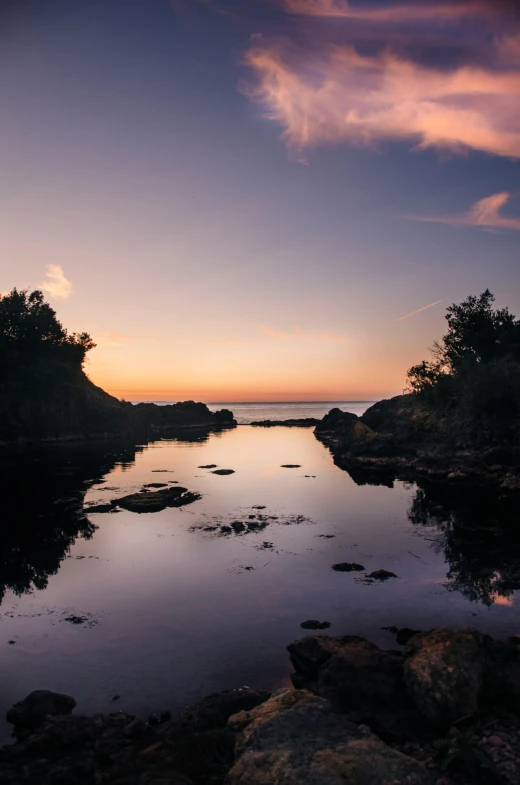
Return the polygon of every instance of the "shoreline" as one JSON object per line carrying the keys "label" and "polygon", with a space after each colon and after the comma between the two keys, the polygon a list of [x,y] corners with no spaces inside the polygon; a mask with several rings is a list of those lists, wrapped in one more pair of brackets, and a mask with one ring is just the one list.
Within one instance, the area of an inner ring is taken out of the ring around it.
{"label": "shoreline", "polygon": [[[395,631],[403,649],[380,649],[366,639],[353,635],[338,636],[312,635],[296,640],[287,647],[294,670],[292,688],[272,692],[244,688],[211,694],[173,719],[167,711],[146,720],[123,712],[82,717],[71,714],[76,703],[72,697],[44,691],[33,693],[9,710],[7,719],[15,725],[17,741],[0,749],[1,785],[105,783],[155,785],[208,785],[262,785],[287,781],[295,785],[318,785],[322,783],[381,785],[393,782],[414,785],[471,785],[494,782],[514,785],[520,772],[520,636],[498,641],[471,628],[458,629],[438,628],[427,631]],[[485,779],[492,771],[497,779]]]}

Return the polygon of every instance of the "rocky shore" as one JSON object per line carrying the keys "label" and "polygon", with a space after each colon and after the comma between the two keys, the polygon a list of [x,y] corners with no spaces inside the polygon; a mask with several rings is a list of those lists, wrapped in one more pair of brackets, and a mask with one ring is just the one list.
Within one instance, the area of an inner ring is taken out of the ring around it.
{"label": "rocky shore", "polygon": [[251,426],[262,427],[314,427],[319,425],[321,421],[316,418],[302,418],[298,419],[274,420],[251,421]]}
{"label": "rocky shore", "polygon": [[520,491],[520,448],[514,444],[499,445],[483,443],[477,446],[450,432],[446,422],[412,394],[381,401],[369,408],[361,417],[336,409],[331,410],[316,427],[315,436],[331,450],[335,463],[362,481],[392,479],[413,480],[420,476],[436,482],[445,482],[463,487],[478,485],[489,486],[502,495]]}
{"label": "rocky shore", "polygon": [[73,717],[74,698],[46,692],[33,693],[8,711],[8,720],[13,723],[17,742],[0,750],[0,785],[91,785],[220,785],[457,785],[516,784],[520,777],[520,637],[499,641],[469,628],[457,631],[441,628],[423,632],[397,630],[397,640],[406,645],[398,650],[382,650],[367,640],[356,636],[333,637],[318,635],[302,638],[288,647],[294,669],[293,688],[271,693],[245,688],[211,695],[173,720],[167,712],[144,720],[121,712],[90,717]]}

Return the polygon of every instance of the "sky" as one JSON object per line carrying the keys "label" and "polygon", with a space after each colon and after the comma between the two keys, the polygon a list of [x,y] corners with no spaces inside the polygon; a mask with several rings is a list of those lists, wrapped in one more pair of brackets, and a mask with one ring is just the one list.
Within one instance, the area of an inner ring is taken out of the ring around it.
{"label": "sky", "polygon": [[88,331],[97,344],[85,367],[90,378],[109,392],[127,400],[275,401],[280,400],[373,400],[402,393],[408,367],[428,357],[428,347],[445,332],[445,307],[490,287],[498,304],[520,314],[520,14],[517,3],[479,0],[372,2],[365,0],[16,0],[2,0],[0,7],[0,290],[41,288],[69,331]]}

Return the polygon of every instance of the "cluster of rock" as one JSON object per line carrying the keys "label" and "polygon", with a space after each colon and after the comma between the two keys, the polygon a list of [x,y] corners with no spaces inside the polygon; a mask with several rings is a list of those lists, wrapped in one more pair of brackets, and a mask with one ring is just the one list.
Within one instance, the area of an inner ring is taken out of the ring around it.
{"label": "cluster of rock", "polygon": [[362,637],[309,636],[289,645],[295,688],[271,693],[245,689],[211,695],[179,718],[156,724],[122,713],[87,718],[69,716],[75,703],[71,698],[44,692],[34,693],[8,712],[19,741],[0,750],[0,781],[2,785],[110,783],[114,785],[418,785],[442,785],[488,783],[517,783],[520,776],[520,637],[499,642],[472,629],[456,631],[440,628],[426,632],[408,631],[404,651],[382,650]]}
{"label": "cluster of rock", "polygon": [[280,426],[287,427],[314,427],[320,424],[321,420],[314,418],[302,418],[298,419],[272,420],[253,421],[250,424],[257,427],[276,427]]}
{"label": "cluster of rock", "polygon": [[485,484],[497,488],[502,494],[520,490],[520,448],[513,446],[475,448],[456,440],[449,431],[445,422],[416,396],[409,394],[381,401],[369,408],[361,417],[333,408],[315,428],[315,436],[330,448],[337,465],[349,471],[355,479],[372,478],[384,475],[402,479],[413,479],[418,476],[463,485]]}

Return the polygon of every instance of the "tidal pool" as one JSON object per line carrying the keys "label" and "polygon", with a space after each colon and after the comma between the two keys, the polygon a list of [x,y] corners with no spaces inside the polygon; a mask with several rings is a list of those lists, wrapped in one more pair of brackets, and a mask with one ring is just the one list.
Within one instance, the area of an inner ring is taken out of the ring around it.
{"label": "tidal pool", "polygon": [[[423,629],[438,625],[473,626],[495,635],[520,634],[514,574],[520,575],[520,536],[516,512],[508,505],[470,492],[447,495],[439,489],[394,482],[393,486],[358,484],[344,471],[340,470],[310,429],[238,427],[234,430],[186,440],[159,441],[136,450],[119,447],[64,448],[4,458],[1,471],[0,591],[0,714],[33,689],[49,689],[72,694],[78,702],[77,714],[121,710],[143,714],[168,709],[175,711],[213,691],[242,686],[276,688],[289,684],[290,665],[285,645],[306,633],[299,625],[310,618],[331,624],[324,634],[359,634],[387,647],[396,646],[387,626]],[[187,506],[143,514],[127,511],[89,513],[89,508],[141,490],[150,483],[179,484],[202,497]],[[369,581],[366,575],[383,569],[398,577]],[[347,563],[363,567],[349,572],[333,570],[332,565]],[[214,474],[215,468],[234,470],[233,474]],[[9,739],[9,727],[4,723],[2,741]]]}

